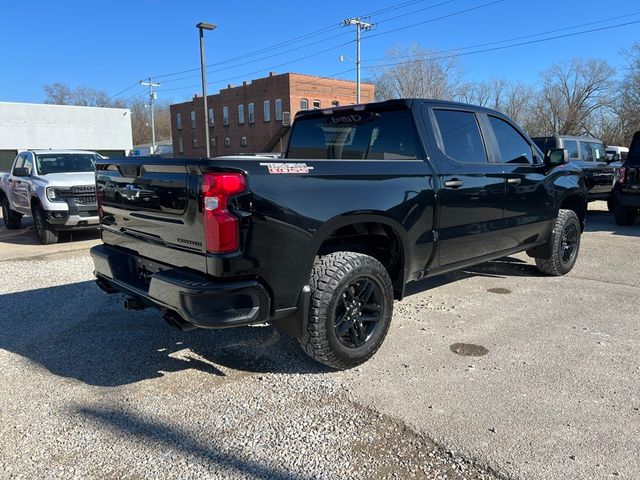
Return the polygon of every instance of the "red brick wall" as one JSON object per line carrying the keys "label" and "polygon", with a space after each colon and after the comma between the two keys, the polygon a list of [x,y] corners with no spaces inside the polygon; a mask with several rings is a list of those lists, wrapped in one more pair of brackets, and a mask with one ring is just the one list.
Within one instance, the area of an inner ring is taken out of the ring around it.
{"label": "red brick wall", "polygon": [[[292,117],[300,108],[301,99],[306,98],[309,102],[309,108],[313,108],[313,100],[319,100],[321,108],[329,108],[333,101],[338,101],[340,105],[355,103],[356,87],[354,82],[330,79],[299,74],[286,73],[278,75],[270,75],[236,87],[230,86],[213,95],[208,95],[208,108],[213,109],[215,125],[208,127],[212,143],[211,156],[264,152],[266,145],[280,129],[283,122],[275,119],[275,99],[282,99],[282,112],[290,112]],[[206,156],[205,142],[203,102],[202,97],[198,96],[187,102],[170,106],[174,156]],[[362,103],[372,102],[374,98],[374,85],[362,83],[361,96]],[[266,99],[270,101],[270,121],[265,121],[263,111],[263,103]],[[255,103],[255,123],[249,123],[248,103]],[[229,126],[223,125],[223,106],[229,108]],[[244,124],[239,124],[238,105],[244,105]],[[191,127],[191,111],[195,111],[196,119],[196,128]],[[182,113],[182,129],[177,128],[177,113]],[[224,147],[224,138],[230,138],[230,147]],[[246,137],[247,145],[241,146],[241,137]],[[184,152],[180,154],[179,143],[181,137]],[[197,147],[193,147],[193,139],[197,140]],[[280,151],[279,143],[273,150]]]}

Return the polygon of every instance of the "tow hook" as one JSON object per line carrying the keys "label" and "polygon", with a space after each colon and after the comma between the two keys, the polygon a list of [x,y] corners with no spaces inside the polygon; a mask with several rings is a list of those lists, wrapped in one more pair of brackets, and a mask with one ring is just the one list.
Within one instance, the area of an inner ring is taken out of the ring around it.
{"label": "tow hook", "polygon": [[123,300],[123,305],[126,310],[142,310],[146,307],[144,303],[140,298],[133,296],[126,296]]}

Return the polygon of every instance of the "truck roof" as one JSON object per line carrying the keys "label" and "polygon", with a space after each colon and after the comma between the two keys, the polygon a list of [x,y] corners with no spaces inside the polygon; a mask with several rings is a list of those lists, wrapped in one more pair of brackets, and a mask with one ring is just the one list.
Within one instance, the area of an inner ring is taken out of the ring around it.
{"label": "truck roof", "polygon": [[36,154],[91,154],[96,155],[96,152],[92,151],[84,150],[63,150],[57,149],[59,150],[49,149],[26,149],[28,150],[23,150],[18,153],[29,152]]}
{"label": "truck roof", "polygon": [[414,103],[418,102],[429,105],[442,107],[467,108],[482,112],[504,116],[501,112],[488,108],[476,105],[466,103],[433,99],[415,98],[407,98],[405,99],[396,99],[357,105],[344,105],[322,109],[306,110],[298,112],[295,116],[297,118],[315,115],[322,112],[327,113],[331,111],[350,110],[364,108],[386,108],[403,107],[410,108]]}

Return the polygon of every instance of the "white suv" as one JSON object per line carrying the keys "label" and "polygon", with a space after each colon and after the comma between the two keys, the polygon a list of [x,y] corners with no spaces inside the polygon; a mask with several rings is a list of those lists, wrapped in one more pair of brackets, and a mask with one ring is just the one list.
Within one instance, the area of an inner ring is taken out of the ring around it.
{"label": "white suv", "polygon": [[14,161],[11,172],[4,174],[0,179],[0,198],[2,205],[4,224],[9,229],[20,228],[22,216],[32,216],[40,242],[46,244],[57,242],[59,230],[91,228],[98,228],[99,222],[95,183],[95,161],[99,154],[89,151],[59,150],[30,150],[20,152]]}

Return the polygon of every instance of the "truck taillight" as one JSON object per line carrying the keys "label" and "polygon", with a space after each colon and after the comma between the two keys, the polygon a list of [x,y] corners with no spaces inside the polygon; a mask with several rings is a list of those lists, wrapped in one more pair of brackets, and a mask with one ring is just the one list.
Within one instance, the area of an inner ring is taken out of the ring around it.
{"label": "truck taillight", "polygon": [[246,186],[244,176],[238,173],[207,173],[203,174],[202,186],[203,208],[206,251],[214,253],[228,253],[239,249],[239,220],[227,210],[228,201],[231,196],[243,192]]}
{"label": "truck taillight", "polygon": [[620,167],[617,172],[617,182],[622,185],[625,184],[626,180],[627,172],[627,168],[623,167]]}

